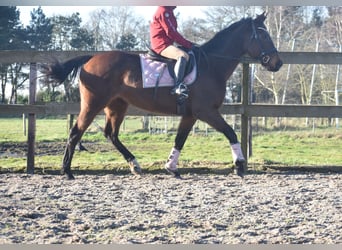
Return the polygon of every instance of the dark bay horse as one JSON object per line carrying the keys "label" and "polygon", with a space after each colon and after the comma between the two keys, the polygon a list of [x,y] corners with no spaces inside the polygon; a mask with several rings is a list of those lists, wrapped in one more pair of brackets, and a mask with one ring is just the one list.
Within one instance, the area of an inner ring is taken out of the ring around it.
{"label": "dark bay horse", "polygon": [[[56,62],[45,66],[45,75],[59,82],[63,82],[71,72],[76,71],[81,67],[79,75],[79,87],[81,99],[80,113],[75,124],[70,132],[64,155],[62,173],[66,174],[68,179],[74,179],[71,169],[71,163],[76,145],[97,114],[103,109],[106,116],[106,121],[103,134],[108,138],[127,161],[130,166],[132,173],[141,174],[141,169],[135,157],[122,143],[119,138],[119,130],[127,109],[130,104],[142,109],[161,114],[177,115],[176,95],[170,95],[171,87],[159,88],[156,96],[153,88],[146,89],[142,87],[142,73],[139,55],[121,51],[112,51],[93,55],[76,57],[63,63]],[[185,103],[185,111],[181,118],[174,144],[165,167],[170,172],[179,177],[177,166],[179,155],[192,128],[197,119],[202,120],[223,134],[228,139],[232,151],[233,161],[237,170],[237,174],[242,177],[244,173],[245,159],[241,151],[241,147],[235,132],[224,120],[218,110],[224,99],[226,86],[226,82],[237,66],[241,57],[246,54],[259,61],[268,71],[276,72],[282,67],[282,62],[271,38],[264,24],[266,17],[265,12],[255,18],[245,18],[231,25],[227,28],[219,32],[210,40],[194,50],[197,62],[198,74],[196,81],[189,88],[189,96]]]}

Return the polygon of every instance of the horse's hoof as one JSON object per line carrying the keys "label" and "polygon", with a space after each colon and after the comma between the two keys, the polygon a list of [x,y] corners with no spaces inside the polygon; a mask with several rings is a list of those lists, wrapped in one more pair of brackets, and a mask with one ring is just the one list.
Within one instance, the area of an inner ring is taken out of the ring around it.
{"label": "horse's hoof", "polygon": [[181,176],[178,170],[176,169],[174,170],[169,168],[165,166],[165,168],[167,171],[168,172],[172,174],[175,178],[180,179],[181,179]]}
{"label": "horse's hoof", "polygon": [[177,179],[182,179],[182,178],[179,172],[177,171],[169,171],[168,169],[168,172],[172,174],[174,178],[175,177]]}
{"label": "horse's hoof", "polygon": [[174,177],[177,179],[182,179],[182,178],[179,172],[178,171],[174,173]]}
{"label": "horse's hoof", "polygon": [[72,174],[69,174],[65,175],[67,180],[75,180],[75,178]]}
{"label": "horse's hoof", "polygon": [[74,175],[70,172],[68,172],[63,169],[61,171],[62,176],[63,174],[66,180],[74,180],[75,179]]}
{"label": "horse's hoof", "polygon": [[79,152],[84,151],[88,151],[87,148],[86,148],[81,144],[79,144],[78,147],[78,151],[81,151]]}
{"label": "horse's hoof", "polygon": [[130,169],[132,174],[137,175],[141,175],[142,173],[142,171],[140,167],[136,166],[134,167],[133,167]]}
{"label": "horse's hoof", "polygon": [[68,180],[75,180],[75,178],[73,174],[71,173],[65,173],[64,176],[65,179]]}
{"label": "horse's hoof", "polygon": [[176,179],[182,179],[182,178],[178,170],[172,171],[173,170],[168,170],[167,168],[167,171],[173,175]]}
{"label": "horse's hoof", "polygon": [[245,161],[237,160],[235,163],[235,171],[238,176],[242,178],[244,177],[244,169]]}
{"label": "horse's hoof", "polygon": [[139,164],[136,160],[135,158],[134,160],[130,161],[129,164],[131,173],[135,175],[140,175],[142,174],[142,170]]}

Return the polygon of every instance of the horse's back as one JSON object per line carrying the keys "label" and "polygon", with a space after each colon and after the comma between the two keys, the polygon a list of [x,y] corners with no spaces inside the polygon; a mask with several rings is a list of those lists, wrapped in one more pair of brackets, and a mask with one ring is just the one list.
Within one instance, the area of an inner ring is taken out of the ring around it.
{"label": "horse's back", "polygon": [[84,66],[84,70],[88,72],[96,75],[99,76],[106,74],[116,69],[116,70],[125,69],[125,65],[127,64],[131,64],[135,61],[139,62],[138,57],[139,59],[139,56],[132,53],[129,53],[124,51],[114,50],[115,51],[110,51],[102,53],[95,54]]}

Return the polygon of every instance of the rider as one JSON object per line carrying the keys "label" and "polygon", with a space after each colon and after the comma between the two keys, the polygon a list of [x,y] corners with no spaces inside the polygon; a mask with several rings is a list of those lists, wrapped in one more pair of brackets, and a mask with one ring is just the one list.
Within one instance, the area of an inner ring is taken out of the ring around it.
{"label": "rider", "polygon": [[177,30],[177,21],[173,11],[177,6],[159,6],[154,14],[153,19],[150,25],[150,29],[151,47],[154,52],[168,58],[176,60],[175,69],[175,86],[171,92],[173,94],[175,93],[180,96],[184,98],[188,98],[188,90],[186,86],[182,83],[183,81],[186,66],[189,59],[189,55],[185,51],[174,45],[176,43],[188,49],[192,48],[193,44],[182,36]]}

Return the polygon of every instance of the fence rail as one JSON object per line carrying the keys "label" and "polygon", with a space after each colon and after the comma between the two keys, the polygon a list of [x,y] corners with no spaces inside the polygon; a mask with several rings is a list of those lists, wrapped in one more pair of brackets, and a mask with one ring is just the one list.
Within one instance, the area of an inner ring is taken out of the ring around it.
{"label": "fence rail", "polygon": [[[76,56],[99,53],[104,52],[88,51],[0,51],[0,64],[7,63],[30,63],[30,93],[28,105],[0,105],[0,115],[28,114],[28,140],[27,173],[34,173],[34,155],[35,133],[35,115],[61,115],[78,114],[79,110],[79,103],[56,103],[40,104],[35,102],[36,86],[36,63],[45,63],[50,62],[56,59],[63,61]],[[224,105],[219,109],[222,114],[241,114],[241,143],[244,154],[248,156],[248,149],[250,118],[253,117],[315,117],[342,118],[342,106],[320,105],[276,105],[250,104],[250,97],[249,64],[258,62],[248,57],[244,57],[240,60],[243,65],[242,88],[241,97],[243,101],[239,104],[228,104]],[[342,64],[342,53],[328,52],[280,52],[280,56],[285,64]],[[153,114],[131,106],[128,111],[128,115],[153,115]],[[145,53],[142,51],[137,51],[131,53]]]}
{"label": "fence rail", "polygon": [[[92,55],[98,53],[103,53],[106,51],[39,51],[0,51],[0,63],[15,63],[13,62],[22,63],[43,63],[50,62],[56,59],[64,61],[73,57],[84,55]],[[334,52],[279,52],[280,56],[285,64],[342,64],[342,53]],[[257,63],[259,62],[249,57],[244,57],[241,59],[241,63]],[[134,53],[145,53],[145,51],[135,51]]]}
{"label": "fence rail", "polygon": [[[250,117],[299,117],[342,118],[342,106],[323,105],[280,105],[258,104],[251,104],[244,106],[240,104],[224,104],[220,109],[220,113],[229,115],[236,114],[244,114]],[[79,113],[80,107],[79,103],[46,103],[48,104],[26,105],[0,105],[0,115],[20,115],[33,113],[37,115],[65,115],[72,114],[76,115]],[[127,113],[128,115],[137,116],[144,116],[157,115],[152,113],[130,106]]]}

